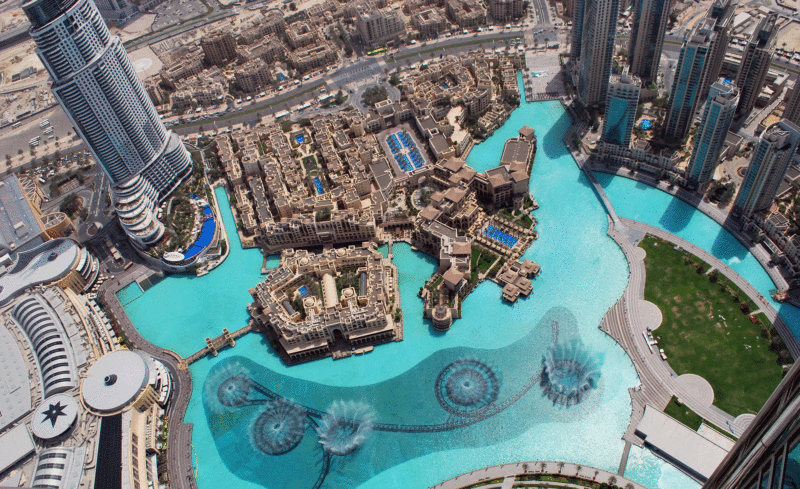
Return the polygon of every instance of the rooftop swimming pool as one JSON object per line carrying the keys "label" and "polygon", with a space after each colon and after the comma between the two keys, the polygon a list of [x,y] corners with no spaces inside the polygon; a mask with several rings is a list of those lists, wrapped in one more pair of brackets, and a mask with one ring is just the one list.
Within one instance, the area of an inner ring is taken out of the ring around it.
{"label": "rooftop swimming pool", "polygon": [[305,137],[303,133],[295,135],[295,141],[297,144],[301,144],[305,142]]}
{"label": "rooftop swimming pool", "polygon": [[[542,265],[535,294],[512,305],[503,303],[498,285],[483,282],[463,304],[463,315],[446,334],[438,332],[422,316],[423,303],[416,293],[436,268],[436,261],[398,242],[393,249],[404,314],[404,341],[380,346],[371,353],[335,362],[327,359],[291,367],[284,366],[263,337],[252,333],[237,340],[236,347],[192,364],[193,392],[184,420],[194,424],[192,444],[199,488],[312,488],[321,480],[321,487],[401,488],[429,486],[458,474],[489,465],[521,460],[564,460],[616,471],[625,444],[619,439],[629,423],[630,408],[628,388],[639,384],[631,361],[617,345],[597,327],[604,313],[622,295],[629,273],[622,252],[606,234],[607,220],[601,204],[561,141],[570,121],[559,102],[527,103],[523,102],[503,127],[473,150],[467,161],[481,172],[498,164],[505,140],[527,123],[536,129],[539,144],[530,187],[541,207],[535,212],[539,237],[524,255]],[[135,283],[118,294],[134,324],[149,341],[187,356],[205,346],[204,337],[218,335],[224,326],[235,331],[247,323],[248,289],[260,281],[261,253],[241,249],[225,191],[216,189],[223,221],[231,239],[230,255],[220,267],[203,277],[170,276],[143,294]],[[692,488],[698,485],[647,451],[633,450],[625,476],[652,488]],[[569,385],[539,382],[542,368],[557,369],[556,359],[566,356],[581,358],[580,368],[549,377],[567,380]],[[583,394],[567,399],[552,393],[574,391]],[[267,267],[278,265],[272,256]]]}

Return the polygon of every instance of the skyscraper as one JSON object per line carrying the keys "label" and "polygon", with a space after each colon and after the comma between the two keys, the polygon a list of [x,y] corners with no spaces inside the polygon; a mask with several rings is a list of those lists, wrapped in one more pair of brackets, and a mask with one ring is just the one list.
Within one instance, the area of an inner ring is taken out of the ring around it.
{"label": "skyscraper", "polygon": [[714,0],[705,17],[706,28],[710,39],[710,45],[708,58],[701,81],[701,88],[700,93],[701,99],[706,96],[711,85],[718,79],[728,46],[730,42],[730,32],[732,27],[735,10],[735,5],[729,0]]}
{"label": "skyscraper", "polygon": [[696,136],[690,161],[686,171],[686,177],[690,184],[699,186],[709,180],[717,166],[724,143],[739,101],[739,93],[736,87],[729,82],[725,83],[718,81],[711,86],[701,121]]}
{"label": "skyscraper", "polygon": [[760,20],[742,54],[742,59],[736,79],[736,83],[741,91],[740,103],[737,112],[737,116],[746,116],[752,110],[759,95],[764,86],[775,47],[778,29],[777,24],[777,14],[771,13]]}
{"label": "skyscraper", "polygon": [[644,81],[655,81],[657,77],[661,54],[672,2],[672,0],[636,0],[633,9],[633,22],[629,44],[628,57],[632,75],[638,76]]}
{"label": "skyscraper", "polygon": [[697,25],[693,31],[686,36],[681,49],[675,75],[670,93],[670,97],[664,124],[663,138],[679,142],[687,135],[693,122],[697,103],[701,95],[701,83],[711,47],[711,40],[712,32],[709,28],[711,24],[707,18]]}
{"label": "skyscraper", "polygon": [[581,53],[581,46],[583,31],[586,0],[572,0],[572,19],[571,44],[570,57],[573,63],[577,63]]}
{"label": "skyscraper", "polygon": [[156,205],[170,194],[192,171],[191,159],[178,136],[166,130],[135,71],[118,37],[111,36],[94,3],[89,0],[28,0],[21,6],[31,23],[31,35],[37,45],[37,53],[51,77],[53,92],[75,128],[110,179],[115,205],[120,222],[133,243],[142,248],[155,244],[164,234],[164,226],[156,218],[154,211]]}
{"label": "skyscraper", "polygon": [[614,49],[614,42],[616,30],[619,6],[619,0],[585,0],[585,6],[579,65],[578,94],[582,103],[587,106],[604,102],[606,97]]}
{"label": "skyscraper", "polygon": [[602,141],[609,143],[626,147],[630,146],[632,130],[635,122],[640,92],[641,82],[637,77],[630,76],[626,67],[620,76],[611,75],[605,107],[604,122],[602,136]]}
{"label": "skyscraper", "polygon": [[758,487],[781,488],[794,488],[800,486],[800,425],[797,421],[800,417],[800,362],[795,362],[783,379],[745,431],[703,487],[709,489],[733,489]]}
{"label": "skyscraper", "polygon": [[795,80],[795,84],[792,90],[789,91],[784,98],[784,104],[785,106],[783,114],[783,118],[788,120],[800,126],[800,77]]}
{"label": "skyscraper", "polygon": [[762,134],[756,146],[740,190],[733,205],[733,214],[748,218],[758,211],[768,208],[773,202],[777,191],[786,173],[800,141],[800,127],[784,119],[768,127]]}

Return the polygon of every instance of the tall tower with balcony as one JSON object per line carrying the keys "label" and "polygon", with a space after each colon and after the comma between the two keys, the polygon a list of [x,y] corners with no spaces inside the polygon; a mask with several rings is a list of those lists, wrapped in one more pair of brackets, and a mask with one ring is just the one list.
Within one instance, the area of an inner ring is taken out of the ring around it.
{"label": "tall tower with balcony", "polygon": [[141,81],[136,74],[119,38],[110,34],[95,4],[90,0],[28,0],[21,6],[31,23],[31,35],[37,45],[36,51],[52,79],[52,90],[76,130],[109,177],[112,185],[113,200],[122,226],[133,243],[143,249],[157,243],[164,235],[164,225],[156,219],[155,208],[191,174],[192,162],[179,137],[165,128]]}

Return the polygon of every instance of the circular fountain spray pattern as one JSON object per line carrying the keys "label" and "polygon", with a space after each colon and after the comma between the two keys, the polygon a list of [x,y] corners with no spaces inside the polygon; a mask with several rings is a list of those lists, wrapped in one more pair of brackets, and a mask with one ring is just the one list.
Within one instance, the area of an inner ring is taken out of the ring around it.
{"label": "circular fountain spray pattern", "polygon": [[306,427],[306,414],[302,408],[284,399],[277,399],[267,404],[258,412],[252,424],[250,434],[253,445],[262,452],[269,455],[281,455],[289,452],[295,448],[303,438]]}
{"label": "circular fountain spray pattern", "polygon": [[566,405],[573,405],[582,402],[590,391],[597,386],[600,374],[596,359],[588,352],[580,341],[576,340],[568,343],[553,344],[544,355],[542,360],[543,368],[540,385],[544,394],[555,403]]}
{"label": "circular fountain spray pattern", "polygon": [[375,414],[371,407],[365,403],[350,401],[346,402],[339,400],[332,403],[317,430],[323,448],[331,454],[340,456],[347,455],[353,452],[365,442],[373,428]]}
{"label": "circular fountain spray pattern", "polygon": [[230,407],[236,407],[244,405],[247,401],[247,397],[250,392],[252,382],[250,378],[244,375],[236,375],[227,378],[220,383],[217,392],[217,398],[222,405]]}
{"label": "circular fountain spray pattern", "polygon": [[435,385],[435,392],[438,402],[446,411],[459,416],[472,416],[477,414],[497,400],[500,387],[500,378],[489,366],[482,362],[472,359],[462,359],[451,363],[444,368],[437,377]]}

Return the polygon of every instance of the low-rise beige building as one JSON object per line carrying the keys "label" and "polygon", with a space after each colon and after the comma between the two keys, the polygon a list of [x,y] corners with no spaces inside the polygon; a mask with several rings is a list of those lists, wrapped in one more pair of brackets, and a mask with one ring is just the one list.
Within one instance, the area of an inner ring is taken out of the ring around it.
{"label": "low-rise beige building", "polygon": [[352,350],[400,339],[402,335],[402,324],[394,319],[395,304],[399,304],[399,293],[396,267],[370,243],[357,247],[339,248],[316,254],[303,250],[285,249],[282,254],[280,267],[272,271],[265,280],[249,291],[255,301],[248,307],[254,321],[263,328],[269,338],[273,340],[283,361],[290,364],[307,361],[331,355],[349,355]]}

